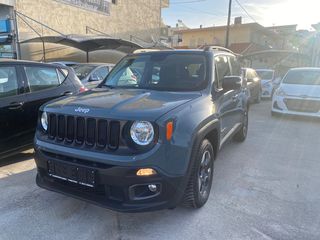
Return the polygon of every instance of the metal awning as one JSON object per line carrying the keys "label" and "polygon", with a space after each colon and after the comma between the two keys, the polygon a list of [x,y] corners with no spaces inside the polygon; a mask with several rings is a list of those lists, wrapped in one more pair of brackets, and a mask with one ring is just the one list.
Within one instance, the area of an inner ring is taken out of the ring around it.
{"label": "metal awning", "polygon": [[[143,46],[134,42],[126,40],[109,37],[101,36],[92,36],[70,35],[64,36],[50,36],[38,37],[26,40],[21,42],[21,44],[28,43],[54,43],[76,48],[83,51],[87,53],[87,61],[89,61],[89,53],[93,51],[102,50],[113,50],[120,51],[126,53],[131,53],[138,49],[144,48]],[[45,53],[45,48],[44,51]]]}

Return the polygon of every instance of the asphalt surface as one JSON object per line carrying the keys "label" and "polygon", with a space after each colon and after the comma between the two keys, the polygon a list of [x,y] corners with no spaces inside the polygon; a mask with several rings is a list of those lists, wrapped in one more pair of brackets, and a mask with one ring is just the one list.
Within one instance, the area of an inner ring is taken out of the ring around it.
{"label": "asphalt surface", "polygon": [[31,153],[20,154],[0,163],[0,239],[123,239],[220,239],[320,239],[320,120],[314,120],[290,118],[271,118],[269,101],[251,107],[249,134],[246,142],[242,144],[231,142],[223,148],[215,164],[214,181],[211,196],[206,205],[201,210],[191,210],[180,207],[175,209],[148,213],[129,214],[117,213],[65,196],[38,188],[35,183],[35,166]]}

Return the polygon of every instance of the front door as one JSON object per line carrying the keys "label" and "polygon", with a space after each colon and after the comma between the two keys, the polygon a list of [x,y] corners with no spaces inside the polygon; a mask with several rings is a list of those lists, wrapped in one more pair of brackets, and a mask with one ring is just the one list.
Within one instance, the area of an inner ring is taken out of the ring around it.
{"label": "front door", "polygon": [[16,66],[0,64],[0,69],[0,153],[6,152],[22,146],[31,142],[25,138],[26,115],[28,115],[25,109],[25,105],[26,99],[23,93],[24,90],[19,69]]}

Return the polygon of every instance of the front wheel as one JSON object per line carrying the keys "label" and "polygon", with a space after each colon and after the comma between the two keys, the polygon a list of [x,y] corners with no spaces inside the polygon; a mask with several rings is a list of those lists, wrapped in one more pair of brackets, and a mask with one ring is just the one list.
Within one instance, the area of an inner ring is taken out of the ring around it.
{"label": "front wheel", "polygon": [[196,157],[188,185],[185,191],[183,202],[185,206],[193,208],[201,208],[207,201],[209,197],[212,184],[213,173],[214,165],[214,151],[211,143],[206,139],[204,139],[201,144],[197,152]]}
{"label": "front wheel", "polygon": [[234,138],[236,141],[241,142],[245,141],[246,137],[247,137],[248,125],[248,110],[247,108],[244,112],[243,116],[243,120],[242,125],[239,131],[238,131],[234,137]]}

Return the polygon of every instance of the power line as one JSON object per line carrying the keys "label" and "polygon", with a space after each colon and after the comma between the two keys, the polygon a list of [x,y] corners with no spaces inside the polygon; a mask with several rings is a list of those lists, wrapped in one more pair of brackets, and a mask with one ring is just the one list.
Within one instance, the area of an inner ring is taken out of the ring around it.
{"label": "power line", "polygon": [[250,18],[255,22],[257,23],[257,22],[253,16],[249,14],[249,13],[242,5],[239,1],[240,0],[235,0],[240,7],[248,16]]}

